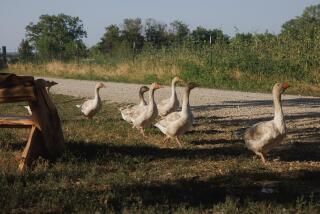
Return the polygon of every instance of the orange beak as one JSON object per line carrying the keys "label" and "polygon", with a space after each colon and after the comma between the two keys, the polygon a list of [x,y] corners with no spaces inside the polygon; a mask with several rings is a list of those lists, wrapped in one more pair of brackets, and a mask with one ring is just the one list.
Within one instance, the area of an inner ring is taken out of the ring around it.
{"label": "orange beak", "polygon": [[282,86],[283,89],[287,89],[289,87],[288,83],[283,83]]}
{"label": "orange beak", "polygon": [[157,89],[161,88],[161,85],[157,83],[156,82],[155,88]]}

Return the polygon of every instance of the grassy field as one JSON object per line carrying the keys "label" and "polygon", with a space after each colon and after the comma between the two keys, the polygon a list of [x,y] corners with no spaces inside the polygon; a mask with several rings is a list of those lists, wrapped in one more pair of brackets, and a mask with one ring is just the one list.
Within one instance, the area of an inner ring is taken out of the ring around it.
{"label": "grassy field", "polygon": [[[53,164],[42,159],[38,160],[29,172],[21,174],[16,171],[17,163],[14,157],[23,147],[27,137],[27,130],[9,129],[0,129],[0,206],[3,213],[95,213],[110,213],[114,212],[133,213],[261,213],[320,213],[320,183],[319,147],[317,143],[303,148],[295,144],[288,150],[278,150],[272,153],[269,164],[263,165],[259,159],[253,158],[253,154],[244,148],[243,142],[231,139],[230,131],[243,125],[244,121],[221,120],[196,114],[195,128],[182,138],[184,144],[181,149],[173,142],[163,145],[161,142],[163,138],[162,134],[154,128],[147,129],[148,138],[143,138],[125,122],[121,120],[116,104],[105,103],[102,110],[94,120],[90,121],[82,118],[74,106],[80,101],[65,102],[75,98],[58,95],[54,95],[53,99],[57,105],[62,121],[67,147],[66,153]],[[2,114],[18,113],[23,115],[27,112],[22,106],[12,104],[0,106]],[[304,133],[312,141],[317,141],[319,133],[315,128]]]}

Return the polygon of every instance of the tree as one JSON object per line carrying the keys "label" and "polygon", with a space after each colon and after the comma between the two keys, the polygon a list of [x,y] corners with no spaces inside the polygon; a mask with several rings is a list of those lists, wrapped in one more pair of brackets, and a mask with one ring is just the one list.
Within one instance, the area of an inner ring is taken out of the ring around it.
{"label": "tree", "polygon": [[34,49],[30,44],[28,40],[25,40],[23,38],[18,48],[19,57],[20,61],[25,62],[27,62],[32,59],[34,54],[33,53],[33,49]]}
{"label": "tree", "polygon": [[308,37],[312,40],[318,35],[319,35],[320,29],[320,4],[316,5],[312,6],[306,7],[302,15],[288,21],[282,25],[282,29],[281,34],[283,35],[287,35],[292,38],[298,40],[299,40],[307,36]]}
{"label": "tree", "polygon": [[84,55],[86,51],[86,48],[82,40],[87,34],[83,27],[82,21],[78,17],[74,17],[63,14],[56,15],[41,15],[37,24],[31,22],[26,28],[26,33],[27,39],[35,48],[38,54],[41,58],[48,59],[55,59],[66,60],[77,55]]}
{"label": "tree", "polygon": [[191,36],[192,40],[197,42],[208,41],[210,40],[210,35],[212,43],[216,43],[217,41],[222,42],[227,42],[229,38],[228,37],[227,35],[223,34],[223,32],[221,30],[217,29],[209,30],[203,27],[199,26],[194,30],[192,31]]}
{"label": "tree", "polygon": [[109,53],[113,51],[120,45],[121,39],[120,34],[120,30],[118,26],[114,25],[108,25],[110,26],[106,27],[106,31],[98,44],[98,49],[103,53]]}
{"label": "tree", "polygon": [[121,33],[122,40],[126,42],[128,47],[132,47],[132,44],[135,43],[135,48],[139,50],[142,49],[143,45],[144,38],[142,35],[142,23],[140,18],[133,19],[125,18],[123,22],[123,29]]}
{"label": "tree", "polygon": [[168,25],[157,22],[155,19],[152,19],[150,18],[146,20],[145,25],[145,40],[150,43],[155,47],[160,48],[161,46],[166,45],[168,40],[167,36],[167,32],[166,30],[167,26]]}
{"label": "tree", "polygon": [[174,40],[180,43],[186,39],[189,34],[190,31],[187,24],[183,23],[182,21],[176,20],[171,23],[170,24],[171,28],[171,32]]}

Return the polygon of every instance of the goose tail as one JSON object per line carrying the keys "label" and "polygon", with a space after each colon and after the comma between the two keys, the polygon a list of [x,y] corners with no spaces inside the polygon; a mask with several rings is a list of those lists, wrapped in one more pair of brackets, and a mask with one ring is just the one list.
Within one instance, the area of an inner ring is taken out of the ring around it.
{"label": "goose tail", "polygon": [[158,128],[163,134],[166,134],[166,128],[161,125],[162,124],[157,123],[153,125]]}

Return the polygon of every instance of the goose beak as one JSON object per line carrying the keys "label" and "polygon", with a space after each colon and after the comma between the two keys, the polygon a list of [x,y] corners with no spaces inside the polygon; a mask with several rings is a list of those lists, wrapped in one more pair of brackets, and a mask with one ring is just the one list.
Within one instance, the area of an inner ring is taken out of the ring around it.
{"label": "goose beak", "polygon": [[286,88],[290,87],[288,83],[283,83],[282,86],[283,89],[288,89]]}
{"label": "goose beak", "polygon": [[161,85],[157,83],[155,86],[156,89],[163,88],[163,86],[161,86]]}

